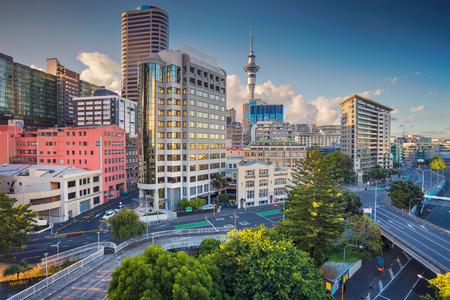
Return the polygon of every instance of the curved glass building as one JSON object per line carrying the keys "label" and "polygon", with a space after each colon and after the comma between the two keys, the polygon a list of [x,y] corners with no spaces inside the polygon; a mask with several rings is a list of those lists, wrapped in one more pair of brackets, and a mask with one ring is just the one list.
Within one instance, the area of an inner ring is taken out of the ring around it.
{"label": "curved glass building", "polygon": [[163,10],[154,6],[143,5],[132,11],[122,13],[121,55],[121,59],[122,97],[131,100],[137,101],[138,70],[137,62],[147,57],[152,53],[156,53],[169,48],[169,15]]}

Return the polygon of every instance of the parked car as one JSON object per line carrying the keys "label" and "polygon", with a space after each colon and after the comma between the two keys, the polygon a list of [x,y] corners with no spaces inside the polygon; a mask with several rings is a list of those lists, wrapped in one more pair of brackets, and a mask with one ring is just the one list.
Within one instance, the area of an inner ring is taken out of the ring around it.
{"label": "parked car", "polygon": [[108,210],[108,212],[107,210],[102,218],[103,219],[107,220],[113,216],[115,215],[115,211],[111,210]]}
{"label": "parked car", "polygon": [[118,207],[113,210],[117,213],[126,207],[126,205],[122,204],[122,203],[121,201]]}

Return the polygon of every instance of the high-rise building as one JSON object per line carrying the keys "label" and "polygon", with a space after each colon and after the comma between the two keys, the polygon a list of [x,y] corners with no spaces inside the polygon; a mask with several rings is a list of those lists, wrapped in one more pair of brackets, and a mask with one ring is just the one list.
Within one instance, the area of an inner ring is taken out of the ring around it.
{"label": "high-rise building", "polygon": [[244,68],[245,72],[247,73],[248,79],[249,99],[251,100],[255,98],[254,96],[254,92],[256,83],[256,74],[259,70],[260,66],[256,65],[255,61],[256,55],[254,54],[253,47],[253,31],[252,26],[251,24],[250,35],[250,51],[248,57],[248,63]]}
{"label": "high-rise building", "polygon": [[14,62],[13,58],[0,53],[0,117],[3,121],[2,124],[7,125],[7,119],[17,118],[23,120],[25,129],[30,130],[35,130],[39,128],[54,127],[57,114],[57,86],[56,77],[36,69]]}
{"label": "high-rise building", "polygon": [[95,90],[103,88],[103,86],[99,86],[80,80],[80,74],[65,68],[56,58],[52,58],[47,60],[47,73],[54,75],[57,79],[57,103],[56,107],[57,111],[56,121],[58,126],[63,127],[76,125],[76,120],[77,116],[76,111],[76,104],[73,100],[73,97],[77,97],[84,96],[82,97],[92,96]]}
{"label": "high-rise building", "polygon": [[163,10],[153,6],[143,5],[132,11],[122,13],[121,55],[121,74],[122,82],[121,93],[122,97],[131,100],[136,101],[138,95],[137,91],[138,83],[138,61],[144,59],[152,53],[156,53],[169,48],[169,15]]}
{"label": "high-rise building", "polygon": [[256,141],[268,140],[279,141],[283,141],[290,142],[294,141],[295,130],[295,126],[289,123],[285,122],[279,122],[271,120],[272,121],[259,121],[254,125],[252,126],[251,131],[251,141],[255,142]]}
{"label": "high-rise building", "polygon": [[77,110],[77,125],[80,126],[105,125],[116,125],[125,130],[128,135],[133,136],[137,136],[137,130],[136,126],[137,120],[137,102],[120,97],[115,93],[105,89],[94,91],[94,95],[90,97],[74,97],[73,100],[76,104]]}
{"label": "high-rise building", "polygon": [[[302,127],[297,126],[297,129],[307,130],[305,131],[299,131],[295,132],[295,141],[304,146],[309,147],[326,147],[339,148],[341,139],[341,125],[328,125],[318,126],[314,124],[306,124],[309,125],[315,125],[313,126]],[[299,125],[307,125],[305,124],[296,124]]]}
{"label": "high-rise building", "polygon": [[139,182],[140,198],[146,198],[153,202],[153,209],[159,209],[161,205],[168,209],[174,209],[181,198],[192,199],[196,197],[202,197],[210,201],[210,196],[215,193],[209,181],[216,174],[225,174],[226,151],[225,147],[226,121],[226,72],[217,65],[217,60],[197,50],[186,46],[177,51],[169,50],[153,54],[139,63],[138,131],[139,145]]}
{"label": "high-rise building", "polygon": [[355,171],[362,171],[367,170],[377,165],[386,168],[392,167],[392,161],[390,158],[390,135],[391,113],[392,109],[374,101],[355,94],[340,102],[341,110],[341,146],[342,152],[350,157]]}
{"label": "high-rise building", "polygon": [[284,105],[261,104],[255,105],[250,105],[250,128],[258,122],[262,121],[266,121],[273,120],[283,124],[284,120]]}

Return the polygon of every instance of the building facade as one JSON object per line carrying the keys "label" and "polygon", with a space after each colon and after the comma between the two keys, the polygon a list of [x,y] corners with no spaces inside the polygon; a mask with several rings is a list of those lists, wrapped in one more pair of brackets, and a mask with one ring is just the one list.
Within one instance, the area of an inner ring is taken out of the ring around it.
{"label": "building facade", "polygon": [[231,123],[227,123],[227,137],[226,146],[229,147],[243,147],[244,140],[242,124],[238,122],[233,122]]}
{"label": "building facade", "polygon": [[14,62],[13,58],[0,53],[0,118],[5,119],[5,126],[7,122],[6,119],[20,119],[24,121],[25,128],[29,130],[35,130],[39,128],[54,127],[57,114],[57,78],[54,76],[33,68]]}
{"label": "building facade", "polygon": [[157,53],[169,48],[169,15],[163,10],[153,6],[143,5],[132,11],[122,12],[121,24],[122,22],[121,45],[121,74],[122,82],[121,93],[122,97],[136,102],[138,95],[137,91],[138,85],[138,61],[144,59],[152,53]]}
{"label": "building facade", "polygon": [[391,114],[392,109],[374,101],[355,94],[340,102],[341,110],[341,151],[350,157],[355,171],[361,171],[368,170],[374,166],[379,165],[384,168],[392,168],[392,161],[390,157],[390,136]]}
{"label": "building facade", "polygon": [[275,165],[275,166],[291,168],[295,167],[299,160],[303,160],[306,154],[307,149],[303,146],[301,146],[294,142],[290,142],[274,141],[267,140],[261,141],[253,142],[243,148],[243,162],[249,162],[258,160],[266,163]]}
{"label": "building facade", "polygon": [[76,104],[73,100],[73,97],[88,96],[92,96],[95,90],[103,88],[102,86],[98,86],[90,83],[81,81],[79,73],[73,71],[66,68],[55,58],[47,59],[47,73],[56,76],[57,80],[57,103],[56,108],[57,112],[56,117],[56,122],[58,126],[63,127],[76,125]]}
{"label": "building facade", "polygon": [[288,123],[283,122],[271,121],[259,121],[251,127],[251,140],[252,142],[264,140],[281,141],[294,141],[295,131],[295,126]]}
{"label": "building facade", "polygon": [[25,162],[49,165],[69,165],[88,170],[102,170],[103,186],[103,195],[101,203],[117,197],[123,192],[127,192],[126,178],[125,145],[125,131],[114,124],[109,126],[87,127],[75,127],[42,129],[32,134],[26,133],[22,134],[18,134],[14,137],[15,151],[10,151],[10,162],[15,163],[21,163]]}
{"label": "building facade", "polygon": [[225,174],[226,96],[226,73],[217,64],[217,60],[197,50],[185,46],[178,51],[170,50],[151,55],[139,63],[138,137],[139,141],[139,182],[140,198],[149,198],[156,210],[162,207],[174,209],[181,198],[203,197],[209,201],[213,192],[210,183],[211,178],[216,174]]}
{"label": "building facade", "polygon": [[93,96],[89,97],[74,97],[73,100],[76,104],[77,110],[77,126],[108,125],[116,125],[125,130],[128,135],[133,136],[137,136],[137,102],[120,97],[116,93],[103,89],[95,91]]}
{"label": "building facade", "polygon": [[306,132],[302,131],[295,133],[295,141],[303,146],[310,147],[316,146],[321,147],[330,147],[339,148],[341,140],[341,125],[325,125],[323,126],[315,126]]}
{"label": "building facade", "polygon": [[257,206],[278,203],[284,203],[287,197],[285,189],[290,179],[290,170],[287,168],[281,168],[271,164],[270,164],[257,160],[249,162],[243,163],[239,165],[237,175],[237,195],[236,199],[238,208]]}
{"label": "building facade", "polygon": [[19,164],[1,165],[0,170],[1,192],[7,193],[8,197],[18,199],[14,206],[25,205],[31,203],[30,209],[36,212],[39,219],[45,219],[49,223],[57,223],[66,221],[84,212],[101,204],[102,192],[102,175],[100,170],[94,171],[90,171],[66,165],[39,165]]}
{"label": "building facade", "polygon": [[127,136],[126,141],[126,169],[127,187],[127,191],[129,192],[137,190],[138,178],[138,141],[136,137],[134,138]]}

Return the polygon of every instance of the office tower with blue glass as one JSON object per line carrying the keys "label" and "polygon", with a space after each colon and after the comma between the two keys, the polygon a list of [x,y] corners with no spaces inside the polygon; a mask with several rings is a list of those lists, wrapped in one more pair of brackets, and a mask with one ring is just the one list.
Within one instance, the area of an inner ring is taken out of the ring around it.
{"label": "office tower with blue glass", "polygon": [[266,121],[273,120],[279,122],[284,122],[284,105],[261,104],[260,103],[264,101],[257,101],[253,106],[251,101],[250,106],[250,128],[258,122],[261,121]]}

